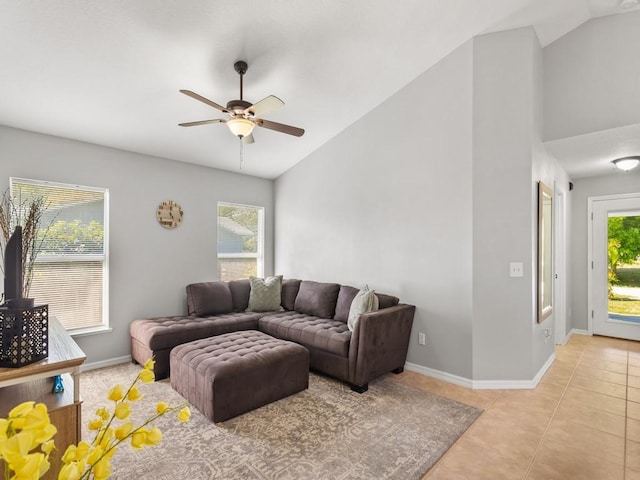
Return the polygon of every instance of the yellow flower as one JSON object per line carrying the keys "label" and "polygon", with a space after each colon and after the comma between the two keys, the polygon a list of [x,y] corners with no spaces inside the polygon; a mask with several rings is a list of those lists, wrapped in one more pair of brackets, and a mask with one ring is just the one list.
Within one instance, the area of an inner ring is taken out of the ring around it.
{"label": "yellow flower", "polygon": [[46,406],[42,403],[38,403],[27,413],[24,416],[25,421],[22,428],[26,430],[37,430],[44,429],[50,422]]}
{"label": "yellow flower", "polygon": [[64,465],[61,469],[58,476],[58,480],[79,480],[81,477],[85,469],[85,462],[73,462]]}
{"label": "yellow flower", "polygon": [[9,420],[5,419],[0,419],[0,440],[8,438],[7,437],[7,430],[9,426]]}
{"label": "yellow flower", "polygon": [[123,388],[121,385],[117,385],[111,389],[108,394],[108,399],[115,402],[120,401],[123,397],[124,393],[123,392]]}
{"label": "yellow flower", "polygon": [[76,454],[78,460],[85,459],[85,458],[88,454],[91,448],[91,445],[85,441],[80,441],[77,446]]}
{"label": "yellow flower", "polygon": [[95,446],[90,452],[87,459],[87,464],[92,465],[96,463],[102,457],[103,451],[102,447],[98,446]]}
{"label": "yellow flower", "polygon": [[152,358],[146,361],[144,365],[144,369],[149,370],[153,370],[155,364],[155,360]]}
{"label": "yellow flower", "polygon": [[137,386],[134,385],[130,390],[128,394],[127,395],[127,399],[130,401],[136,401],[142,398],[143,396],[140,392]]}
{"label": "yellow flower", "polygon": [[0,455],[7,463],[18,465],[24,463],[23,459],[33,447],[33,439],[34,437],[33,432],[27,431],[21,431],[19,432],[0,443]]}
{"label": "yellow flower", "polygon": [[51,439],[57,432],[57,430],[55,426],[49,423],[42,429],[35,431],[35,435],[34,440],[37,444],[43,443]]}
{"label": "yellow flower", "polygon": [[156,407],[156,410],[158,414],[162,415],[169,407],[169,405],[165,402],[159,402]]}
{"label": "yellow flower", "polygon": [[115,429],[115,438],[119,441],[121,441],[125,439],[129,434],[133,428],[133,426],[132,422],[127,422],[120,425],[120,426]]}
{"label": "yellow flower", "polygon": [[25,415],[31,411],[35,403],[34,401],[28,401],[20,404],[13,408],[9,413],[8,418],[15,418],[20,417]]}
{"label": "yellow flower", "polygon": [[191,415],[190,409],[188,407],[184,407],[179,413],[178,416],[178,420],[181,422],[185,422],[189,420]]}
{"label": "yellow flower", "polygon": [[139,375],[140,379],[143,383],[150,383],[154,381],[155,377],[153,370],[143,369]]}
{"label": "yellow flower", "polygon": [[98,480],[102,480],[106,479],[112,474],[110,462],[104,458],[91,468],[95,479]]}
{"label": "yellow flower", "polygon": [[128,402],[123,402],[121,403],[120,403],[116,406],[114,414],[118,419],[123,420],[127,419],[130,415],[131,411],[131,404]]}
{"label": "yellow flower", "polygon": [[147,433],[146,440],[147,445],[153,446],[160,442],[163,439],[162,434],[159,428],[155,427],[154,428],[153,428]]}
{"label": "yellow flower", "polygon": [[104,424],[102,419],[101,418],[97,418],[97,419],[90,420],[88,424],[88,429],[91,430],[99,430],[103,425]]}
{"label": "yellow flower", "polygon": [[107,409],[103,406],[102,406],[96,411],[96,415],[100,417],[103,421],[108,421],[111,416],[111,415]]}
{"label": "yellow flower", "polygon": [[55,447],[54,440],[50,440],[45,442],[41,444],[41,449],[44,453],[48,455],[52,452]]}
{"label": "yellow flower", "polygon": [[138,449],[142,448],[145,444],[146,442],[146,438],[147,434],[145,430],[141,429],[140,429],[134,433],[131,437],[131,445],[134,449]]}
{"label": "yellow flower", "polygon": [[77,459],[77,457],[76,453],[77,449],[76,445],[71,444],[67,448],[64,453],[62,457],[62,462],[65,464],[69,464]]}
{"label": "yellow flower", "polygon": [[15,469],[15,479],[37,479],[48,470],[50,466],[43,453],[32,453],[24,456],[18,465],[14,465]]}

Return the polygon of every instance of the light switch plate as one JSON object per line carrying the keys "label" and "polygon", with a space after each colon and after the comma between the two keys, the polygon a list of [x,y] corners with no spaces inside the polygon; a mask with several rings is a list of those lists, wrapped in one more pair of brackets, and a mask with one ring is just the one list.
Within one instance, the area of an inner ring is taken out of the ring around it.
{"label": "light switch plate", "polygon": [[521,262],[511,262],[510,265],[510,277],[523,277],[523,263]]}

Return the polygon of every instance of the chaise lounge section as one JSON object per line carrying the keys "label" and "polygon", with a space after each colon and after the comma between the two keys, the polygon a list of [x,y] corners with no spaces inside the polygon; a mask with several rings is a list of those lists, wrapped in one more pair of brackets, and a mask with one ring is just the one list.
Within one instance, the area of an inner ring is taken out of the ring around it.
{"label": "chaise lounge section", "polygon": [[278,339],[294,342],[305,347],[310,353],[310,368],[347,382],[354,391],[365,392],[370,381],[388,372],[401,372],[405,363],[416,306],[399,303],[399,298],[378,293],[379,310],[362,314],[351,332],[347,324],[350,307],[359,290],[350,286],[293,279],[286,279],[282,281],[281,303],[277,311],[257,312],[247,311],[251,289],[249,280],[195,283],[186,286],[188,315],[134,320],[130,327],[132,358],[140,364],[155,356],[155,378],[164,378],[170,374],[169,355],[174,347],[191,341],[244,330],[257,330]]}

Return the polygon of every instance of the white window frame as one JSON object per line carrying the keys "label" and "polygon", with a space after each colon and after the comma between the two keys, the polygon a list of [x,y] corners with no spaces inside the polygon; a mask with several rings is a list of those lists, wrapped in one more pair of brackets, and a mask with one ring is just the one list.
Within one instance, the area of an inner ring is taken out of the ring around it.
{"label": "white window frame", "polygon": [[[264,277],[264,245],[265,241],[264,236],[264,221],[265,209],[263,206],[243,204],[222,201],[218,201],[216,208],[216,259],[217,263],[221,259],[231,259],[252,258],[256,258],[257,266],[257,277]],[[218,214],[220,206],[224,206],[248,208],[255,208],[258,212],[258,232],[257,253],[218,253]],[[218,270],[216,267],[216,273]]]}
{"label": "white window frame", "polygon": [[10,191],[13,196],[13,182],[30,184],[51,187],[58,187],[63,188],[97,192],[102,193],[104,200],[103,237],[104,255],[49,255],[39,254],[34,263],[57,262],[90,261],[102,260],[103,266],[102,301],[102,323],[97,326],[68,329],[69,334],[73,336],[80,336],[97,333],[112,331],[109,321],[109,204],[109,190],[105,188],[71,184],[14,177],[10,177]]}

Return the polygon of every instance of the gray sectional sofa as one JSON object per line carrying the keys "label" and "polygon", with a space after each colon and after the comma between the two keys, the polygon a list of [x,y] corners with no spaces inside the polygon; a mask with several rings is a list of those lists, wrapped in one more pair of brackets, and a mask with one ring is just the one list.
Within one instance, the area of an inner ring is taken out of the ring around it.
{"label": "gray sectional sofa", "polygon": [[190,341],[242,330],[258,330],[276,338],[296,342],[310,351],[310,368],[347,382],[354,391],[363,392],[368,389],[368,382],[385,373],[402,371],[406,358],[415,310],[415,305],[399,304],[399,298],[378,293],[379,310],[361,315],[352,333],[347,325],[350,306],[359,289],[353,287],[331,283],[284,279],[282,283],[281,311],[257,312],[247,311],[251,287],[248,280],[194,283],[186,286],[188,315],[133,320],[130,327],[132,359],[141,364],[155,356],[155,374],[158,379],[169,376],[169,355],[172,348]]}

